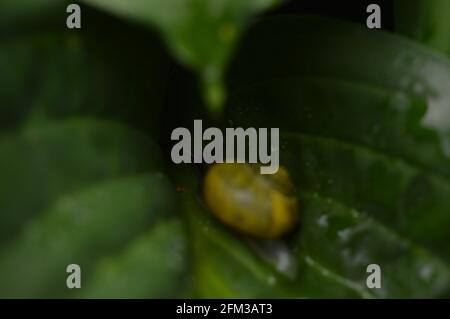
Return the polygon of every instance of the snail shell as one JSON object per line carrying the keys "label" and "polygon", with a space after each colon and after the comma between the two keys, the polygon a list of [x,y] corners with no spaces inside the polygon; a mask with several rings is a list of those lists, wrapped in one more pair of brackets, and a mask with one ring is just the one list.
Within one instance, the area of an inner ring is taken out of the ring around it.
{"label": "snail shell", "polygon": [[285,168],[280,167],[277,173],[270,175],[261,175],[257,165],[234,163],[213,164],[206,173],[203,191],[206,203],[214,215],[225,224],[243,233],[256,237],[267,239],[273,239],[278,238],[292,230],[296,225],[298,217],[298,204],[293,185]]}

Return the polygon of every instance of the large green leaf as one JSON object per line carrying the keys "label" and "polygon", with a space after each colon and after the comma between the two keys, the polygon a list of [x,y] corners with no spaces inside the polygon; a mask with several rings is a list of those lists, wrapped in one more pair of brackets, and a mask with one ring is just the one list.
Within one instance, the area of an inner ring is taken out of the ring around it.
{"label": "large green leaf", "polygon": [[141,0],[83,0],[97,7],[119,15],[131,20],[157,27],[162,33],[175,56],[183,63],[191,67],[199,73],[204,85],[205,97],[212,111],[216,112],[220,110],[225,97],[222,81],[223,73],[234,47],[238,40],[250,17],[254,14],[278,4],[281,0]]}
{"label": "large green leaf", "polygon": [[292,78],[269,80],[234,91],[230,103],[230,117],[241,121],[240,115],[249,113],[251,117],[248,124],[258,127],[280,127],[288,131],[295,130],[309,134],[343,140],[362,147],[368,147],[386,154],[400,157],[414,165],[427,168],[436,173],[450,176],[450,159],[445,143],[448,139],[449,134],[431,129],[424,124],[423,118],[427,112],[427,103],[422,99],[400,91],[344,79],[321,77],[300,76]]}
{"label": "large green leaf", "polygon": [[297,77],[322,77],[359,83],[399,91],[426,101],[428,106],[422,120],[423,125],[448,135],[442,138],[442,148],[449,156],[450,109],[447,104],[450,99],[450,64],[446,58],[416,43],[395,35],[380,31],[369,30],[358,25],[326,18],[290,16],[270,18],[255,26],[244,40],[231,67],[229,79],[230,87],[233,91],[251,84]]}
{"label": "large green leaf", "polygon": [[2,250],[0,254],[0,296],[9,298],[18,297],[61,297],[68,294],[69,290],[66,286],[66,266],[74,263],[81,266],[83,278],[89,278],[96,260],[114,253],[145,230],[160,217],[169,216],[174,207],[173,202],[173,190],[166,178],[160,172],[133,177],[123,178],[98,184],[58,199],[54,205],[39,218],[35,219],[26,226],[16,240]]}
{"label": "large green leaf", "polygon": [[288,135],[284,141],[286,150],[282,160],[291,170],[300,189],[315,191],[334,198],[354,208],[361,210],[401,234],[408,239],[423,245],[450,263],[450,254],[445,248],[449,238],[447,226],[450,220],[449,206],[450,190],[450,184],[449,180],[410,165],[401,160],[377,153],[365,148],[359,148],[339,141],[299,135],[295,133]]}
{"label": "large green leaf", "polygon": [[[368,298],[412,298],[445,296],[448,292],[450,281],[450,266],[436,254],[398,234],[366,213],[342,204],[331,197],[326,197],[317,191],[309,191],[302,187],[299,191],[299,199],[302,204],[301,213],[301,227],[286,243],[297,257],[298,264],[297,275],[293,278],[280,273],[250,245],[248,239],[228,231],[213,218],[197,195],[197,187],[188,184],[183,184],[185,192],[179,195],[182,206],[190,227],[191,249],[193,260],[194,296],[210,298],[267,298],[274,297],[297,298],[353,298],[357,297]],[[367,276],[366,267],[374,262],[382,266],[382,289],[373,290],[366,287]],[[313,171],[313,176],[319,172]]]}
{"label": "large green leaf", "polygon": [[[302,224],[292,245],[298,248],[299,258],[338,276],[359,291],[363,297],[435,297],[448,295],[450,287],[450,256],[446,248],[449,238],[448,226],[450,222],[449,127],[450,100],[449,93],[450,66],[446,59],[417,44],[387,33],[370,31],[347,23],[312,17],[281,17],[264,20],[251,31],[240,49],[229,76],[231,94],[227,119],[236,126],[279,127],[282,133],[280,160],[288,169],[299,190]],[[383,272],[382,290],[369,290],[365,284],[367,264],[379,264]]]}
{"label": "large green leaf", "polygon": [[136,173],[155,171],[161,167],[162,161],[158,148],[150,139],[141,133],[112,122],[83,119],[75,119],[58,122],[38,124],[24,127],[20,132],[0,137],[0,176],[0,241],[12,238],[24,223],[51,204],[62,195],[80,188],[94,182]]}

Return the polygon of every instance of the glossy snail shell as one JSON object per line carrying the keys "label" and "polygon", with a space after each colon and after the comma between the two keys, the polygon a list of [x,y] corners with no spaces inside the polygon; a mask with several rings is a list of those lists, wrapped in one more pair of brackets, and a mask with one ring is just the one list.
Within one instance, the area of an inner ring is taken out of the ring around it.
{"label": "glossy snail shell", "polygon": [[293,185],[285,168],[280,167],[277,173],[270,175],[261,175],[258,166],[249,164],[226,163],[210,166],[206,174],[203,191],[206,203],[214,215],[225,224],[243,233],[256,237],[267,239],[278,238],[292,230],[296,225],[298,217],[298,204]]}

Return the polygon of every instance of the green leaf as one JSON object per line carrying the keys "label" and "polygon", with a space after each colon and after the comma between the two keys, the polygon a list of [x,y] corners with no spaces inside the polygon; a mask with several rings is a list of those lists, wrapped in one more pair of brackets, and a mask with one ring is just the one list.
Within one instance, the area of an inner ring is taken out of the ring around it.
{"label": "green leaf", "polygon": [[[287,167],[298,189],[301,206],[301,225],[295,238],[290,240],[300,259],[325,274],[337,276],[342,284],[354,288],[361,297],[446,297],[450,290],[450,256],[447,249],[450,214],[449,136],[450,90],[450,67],[446,59],[421,46],[397,36],[323,18],[305,17],[281,17],[264,20],[251,31],[240,49],[229,76],[230,100],[227,119],[235,126],[252,127],[279,127],[282,132],[280,162]],[[365,284],[367,264],[380,264],[382,271],[382,290],[369,290]]]}
{"label": "green leaf", "polygon": [[437,50],[441,51],[446,54],[450,54],[450,2],[446,0],[395,0],[395,19],[396,31]]}
{"label": "green leaf", "polygon": [[[230,67],[229,85],[231,90],[235,91],[252,84],[296,77],[316,77],[350,81],[387,89],[392,89],[421,99],[427,102],[428,107],[422,121],[424,126],[448,135],[450,131],[450,109],[447,104],[450,99],[450,63],[446,58],[412,41],[386,32],[370,30],[357,25],[325,18],[291,16],[269,18],[256,25],[243,40],[234,63]],[[450,155],[450,143],[447,136],[442,141],[442,148]]]}
{"label": "green leaf", "polygon": [[[117,120],[144,129],[155,136],[159,128],[159,115],[172,65],[159,40],[150,32],[131,26],[87,8],[83,8],[82,30],[68,30],[65,26],[65,8],[54,11],[42,6],[42,15],[49,18],[41,23],[40,18],[33,15],[28,18],[32,27],[26,28],[18,21],[12,22],[0,45],[0,115],[0,131],[14,129],[24,121],[29,121],[50,118],[62,118],[75,115],[84,115]],[[30,7],[24,5],[23,10],[27,11]]]}
{"label": "green leaf", "polygon": [[174,220],[160,222],[129,245],[118,255],[100,260],[86,286],[79,295],[84,298],[172,298],[180,294],[180,283],[185,282],[186,250],[185,237],[180,223]]}
{"label": "green leaf", "polygon": [[361,147],[368,147],[386,154],[401,158],[419,167],[423,167],[436,173],[450,176],[450,159],[446,144],[449,134],[429,128],[423,121],[428,111],[426,100],[397,90],[349,80],[330,77],[313,77],[300,75],[288,78],[268,80],[235,90],[230,100],[229,118],[242,122],[240,115],[249,113],[250,118],[247,124],[257,127],[280,127],[287,131],[297,131],[309,134],[343,140]]}
{"label": "green leaf", "polygon": [[445,261],[450,262],[450,254],[445,249],[448,238],[446,227],[450,221],[449,207],[450,183],[447,179],[413,166],[406,162],[365,148],[358,147],[335,140],[299,135],[294,133],[287,135],[284,141],[286,151],[282,160],[290,169],[300,189],[315,191],[343,202],[351,207],[361,210],[411,240],[431,249],[435,254],[442,257]]}
{"label": "green leaf", "polygon": [[224,70],[236,44],[250,17],[254,14],[278,4],[282,0],[213,0],[130,0],[126,1],[118,0],[83,0],[87,3],[110,12],[141,23],[157,27],[161,32],[174,55],[183,63],[198,72],[203,83],[205,98],[212,112],[216,113],[220,112],[225,96],[222,81]]}
{"label": "green leaf", "polygon": [[45,209],[61,196],[95,182],[127,175],[158,170],[161,166],[162,162],[158,147],[150,139],[141,133],[112,122],[83,119],[75,119],[58,122],[41,124],[24,127],[20,132],[0,137],[0,178],[0,241],[11,239],[24,224],[42,210]]}
{"label": "green leaf", "polygon": [[16,241],[1,250],[0,257],[0,296],[11,298],[17,297],[28,298],[63,297],[70,291],[66,286],[66,266],[73,263],[80,265],[84,279],[89,277],[97,259],[113,254],[159,219],[170,214],[173,209],[173,190],[166,178],[160,172],[133,177],[123,178],[98,184],[58,199],[55,204],[39,218],[35,219],[26,226]]}
{"label": "green leaf", "polygon": [[[330,197],[325,197],[316,191],[308,191],[302,186],[299,195],[302,204],[301,213],[302,224],[296,235],[288,240],[292,252],[297,255],[298,261],[297,278],[288,278],[278,272],[260,255],[248,245],[248,241],[244,238],[226,231],[208,212],[198,200],[197,196],[188,189],[180,200],[188,217],[191,230],[190,236],[194,262],[194,280],[197,296],[209,298],[271,298],[275,297],[296,298],[350,297],[375,298],[415,298],[445,295],[450,284],[450,269],[448,265],[429,251],[407,240],[381,224],[367,214],[345,206]],[[375,262],[382,266],[382,289],[376,290],[368,289],[366,285],[366,266]]]}
{"label": "green leaf", "polygon": [[[124,291],[115,291],[132,296],[172,295],[184,288],[179,273],[185,270],[184,239],[179,224],[164,221],[174,210],[173,187],[161,172],[162,162],[160,151],[149,135],[154,136],[159,132],[159,114],[173,65],[157,38],[146,30],[127,24],[86,7],[82,9],[82,30],[67,30],[65,26],[65,1],[5,1],[0,3],[0,108],[0,213],[0,297],[55,298],[79,296],[66,287],[66,267],[73,263],[81,265],[82,287],[89,287],[91,294],[103,294],[95,286],[108,279],[99,275],[110,259],[116,268],[116,288],[122,290],[124,272],[131,267],[136,281]],[[148,274],[150,258],[158,258],[154,273],[159,282],[158,286],[146,285],[144,280],[137,282],[138,276]],[[160,262],[164,256],[167,264]],[[152,249],[153,255],[144,250]]]}

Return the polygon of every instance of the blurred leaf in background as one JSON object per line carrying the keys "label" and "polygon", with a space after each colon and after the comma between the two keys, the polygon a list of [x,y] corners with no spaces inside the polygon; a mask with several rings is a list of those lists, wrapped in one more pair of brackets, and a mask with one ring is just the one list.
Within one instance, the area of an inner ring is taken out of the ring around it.
{"label": "blurred leaf in background", "polygon": [[112,122],[88,119],[73,119],[50,123],[28,126],[17,132],[0,137],[0,171],[2,177],[0,181],[0,209],[3,213],[0,217],[0,241],[10,239],[20,228],[24,224],[50,205],[60,196],[86,186],[91,183],[132,174],[137,174],[162,169],[162,161],[158,147],[148,136],[122,125]]}
{"label": "blurred leaf in background", "polygon": [[446,0],[395,0],[396,12],[396,27],[397,31],[413,39],[433,48],[450,55],[450,2]]}
{"label": "blurred leaf in background", "polygon": [[[14,242],[2,249],[0,256],[0,296],[4,298],[60,298],[68,295],[70,291],[66,286],[66,277],[65,268],[70,264],[75,263],[81,266],[85,283],[89,282],[93,267],[99,259],[115,253],[162,217],[167,216],[173,211],[173,190],[165,177],[160,172],[133,177],[127,177],[96,184],[74,193],[60,197],[50,209],[42,212],[31,222],[27,223]],[[131,297],[141,293],[138,285],[128,285],[126,290],[110,291],[110,294],[120,294],[124,297]],[[164,260],[150,254],[140,267],[149,267],[154,263],[160,263]],[[162,282],[161,292],[166,289],[165,284],[173,280],[171,273],[166,273],[167,277],[158,279]],[[156,288],[150,285],[146,288],[150,291]],[[118,267],[127,267],[127,263],[118,265]],[[132,245],[130,254],[134,254]],[[178,256],[179,263],[183,260]],[[103,296],[101,292],[97,297]]]}
{"label": "blurred leaf in background", "polygon": [[[41,298],[52,297],[59,298],[75,296],[66,286],[66,266],[75,263],[81,265],[83,286],[91,287],[81,297],[105,297],[97,282],[108,284],[108,296],[132,297],[153,296],[172,296],[179,292],[178,287],[182,281],[177,279],[185,271],[187,262],[183,227],[177,222],[169,221],[174,213],[173,186],[162,172],[164,168],[160,148],[155,142],[159,132],[159,117],[172,64],[160,42],[152,33],[126,24],[88,8],[83,8],[84,29],[70,32],[65,28],[65,1],[1,1],[0,6],[0,195],[0,297]],[[144,271],[152,285],[146,285],[139,277]],[[98,274],[104,266],[107,270],[104,278]],[[130,281],[127,273],[131,270],[136,281]],[[114,277],[115,286],[110,286],[110,276]],[[148,249],[152,254],[141,254]],[[153,268],[149,277],[146,270]]]}
{"label": "blurred leaf in background", "polygon": [[82,290],[80,297],[85,298],[123,298],[125,292],[128,298],[165,298],[182,297],[184,285],[188,282],[186,278],[187,256],[185,235],[181,223],[174,220],[167,220],[156,225],[140,238],[132,242],[130,247],[126,247],[121,254],[100,261],[87,288]]}
{"label": "blurred leaf in background", "polygon": [[279,4],[283,0],[150,0],[146,1],[138,0],[83,0],[87,3],[132,20],[156,27],[161,31],[169,47],[178,60],[198,72],[202,81],[205,99],[213,114],[220,114],[225,98],[223,79],[225,69],[235,46],[246,26],[251,16]]}
{"label": "blurred leaf in background", "polygon": [[138,28],[101,14],[87,7],[83,8],[83,28],[79,30],[68,30],[65,26],[65,6],[59,6],[56,15],[52,1],[47,1],[40,11],[34,11],[16,1],[6,13],[1,10],[8,2],[0,4],[0,19],[14,8],[17,16],[23,9],[27,14],[26,23],[21,20],[13,20],[1,28],[2,41],[0,45],[0,108],[0,130],[13,128],[24,121],[80,115],[92,116],[117,120],[151,132],[155,137],[159,131],[159,116],[172,67],[172,63],[157,37],[149,31]]}

